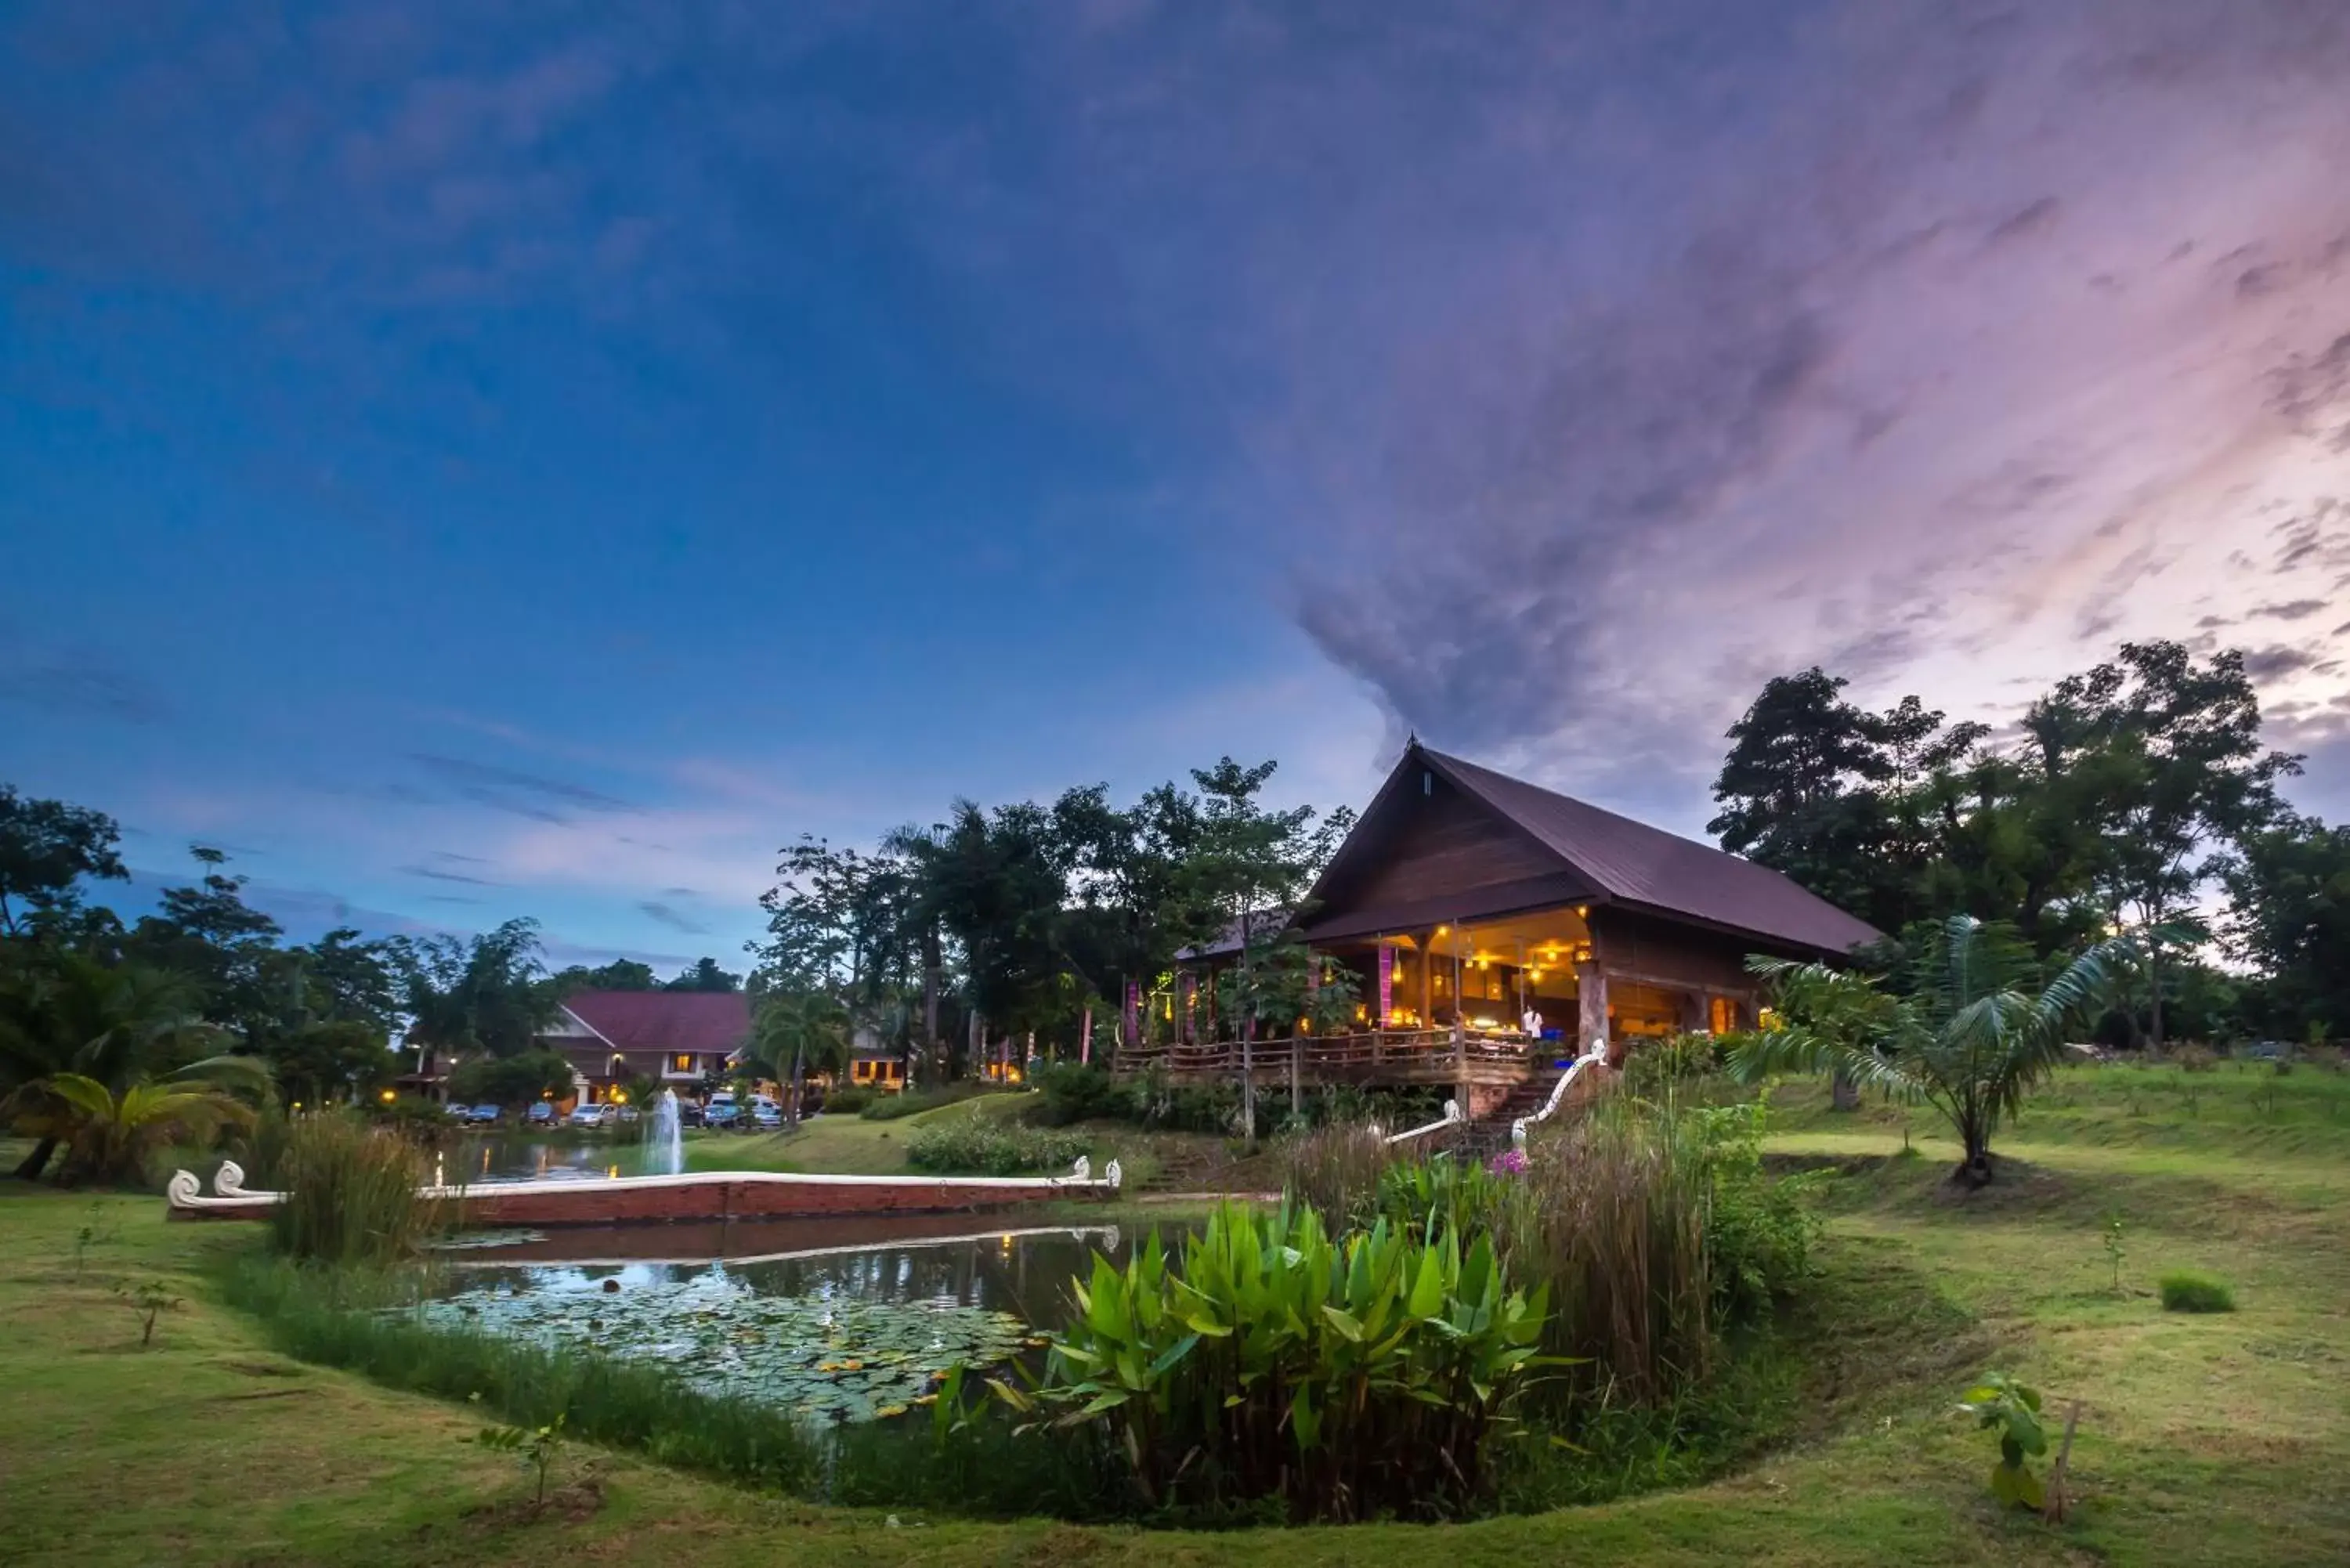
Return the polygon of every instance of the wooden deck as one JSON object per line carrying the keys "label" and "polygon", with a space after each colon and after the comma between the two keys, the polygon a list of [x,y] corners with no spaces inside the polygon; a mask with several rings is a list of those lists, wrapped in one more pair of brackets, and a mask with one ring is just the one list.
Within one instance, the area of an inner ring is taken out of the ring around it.
{"label": "wooden deck", "polygon": [[1530,1078],[1575,1050],[1572,1044],[1443,1029],[1419,1031],[1381,1031],[1327,1036],[1302,1035],[1260,1040],[1248,1046],[1229,1041],[1120,1051],[1116,1066],[1120,1075],[1159,1074],[1174,1082],[1232,1082],[1243,1074],[1245,1050],[1249,1073],[1260,1085],[1281,1085],[1295,1080],[1302,1085],[1513,1085]]}

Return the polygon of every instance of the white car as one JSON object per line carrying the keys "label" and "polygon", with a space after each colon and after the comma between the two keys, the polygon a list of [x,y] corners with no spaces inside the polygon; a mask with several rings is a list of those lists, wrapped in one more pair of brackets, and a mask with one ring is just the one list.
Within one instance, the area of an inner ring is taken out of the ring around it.
{"label": "white car", "polygon": [[577,1107],[568,1119],[571,1126],[577,1127],[594,1127],[603,1126],[615,1108],[605,1105],[588,1104]]}

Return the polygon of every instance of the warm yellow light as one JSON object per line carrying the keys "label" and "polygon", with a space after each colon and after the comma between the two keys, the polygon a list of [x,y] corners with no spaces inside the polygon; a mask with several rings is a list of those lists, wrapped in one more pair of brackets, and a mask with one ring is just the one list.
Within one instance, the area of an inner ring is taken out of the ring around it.
{"label": "warm yellow light", "polygon": [[383,1104],[392,1104],[396,1097],[395,1091],[389,1089],[381,1090],[380,1098]]}
{"label": "warm yellow light", "polygon": [[1443,937],[1449,932],[1449,926],[1440,924],[1434,931],[1434,935],[1438,937]]}
{"label": "warm yellow light", "polygon": [[1577,905],[1575,911],[1578,918],[1587,918],[1588,909],[1586,905]]}
{"label": "warm yellow light", "polygon": [[610,1097],[612,1103],[618,1105],[624,1105],[628,1103],[629,1096],[625,1090],[614,1090]]}
{"label": "warm yellow light", "polygon": [[1529,970],[1528,973],[1530,981],[1538,981],[1542,975],[1542,971],[1539,967]]}
{"label": "warm yellow light", "polygon": [[303,1107],[303,1102],[297,1100],[292,1103],[292,1109],[296,1111],[300,1111]]}

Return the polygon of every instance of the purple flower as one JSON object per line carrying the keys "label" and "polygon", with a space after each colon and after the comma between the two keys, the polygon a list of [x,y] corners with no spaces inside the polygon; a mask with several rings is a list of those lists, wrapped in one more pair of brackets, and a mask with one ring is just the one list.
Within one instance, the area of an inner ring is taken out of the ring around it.
{"label": "purple flower", "polygon": [[1497,1155],[1489,1162],[1488,1170],[1495,1176],[1512,1176],[1523,1174],[1528,1168],[1527,1158],[1522,1150],[1513,1147]]}

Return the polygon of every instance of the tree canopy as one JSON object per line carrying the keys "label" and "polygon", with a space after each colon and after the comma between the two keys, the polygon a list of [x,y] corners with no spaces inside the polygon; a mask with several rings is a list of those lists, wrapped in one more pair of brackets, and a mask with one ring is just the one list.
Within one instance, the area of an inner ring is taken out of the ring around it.
{"label": "tree canopy", "polygon": [[[1781,870],[1891,935],[1959,912],[2011,925],[2042,956],[2074,949],[2104,933],[2126,930],[2140,937],[2139,979],[2121,1005],[2130,1031],[2161,1043],[2167,1005],[2194,992],[2197,1023],[2210,1019],[2211,978],[2197,924],[2225,871],[2251,888],[2262,874],[2244,856],[2282,816],[2276,782],[2297,770],[2299,759],[2262,745],[2259,704],[2240,653],[2222,651],[2199,660],[2178,641],[2124,643],[2115,659],[2058,680],[1996,732],[1981,720],[1953,723],[1913,695],[1880,712],[1845,701],[1846,681],[1817,668],[1772,680],[1728,734],[1732,745],[1714,787],[1721,810],[1710,826],[1725,847]],[[2241,953],[2270,952],[2249,935]]]}

